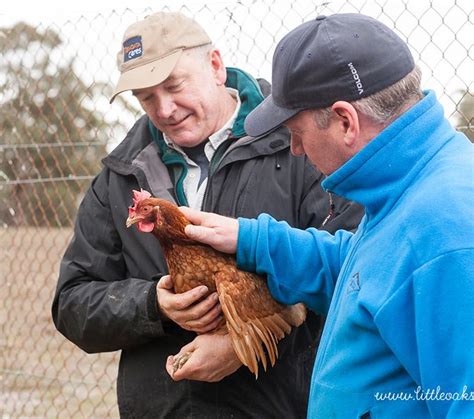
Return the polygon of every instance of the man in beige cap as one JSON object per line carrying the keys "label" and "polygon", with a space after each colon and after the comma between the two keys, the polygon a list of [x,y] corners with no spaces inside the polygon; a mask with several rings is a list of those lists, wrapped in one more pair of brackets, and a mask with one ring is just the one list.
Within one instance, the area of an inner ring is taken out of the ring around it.
{"label": "man in beige cap", "polygon": [[[322,322],[315,314],[279,344],[279,362],[266,372],[260,371],[258,380],[239,363],[227,336],[197,335],[215,327],[221,315],[215,294],[203,299],[206,289],[201,286],[183,294],[174,294],[160,246],[155,238],[124,226],[133,189],[146,189],[154,195],[183,205],[231,216],[253,217],[264,211],[298,228],[321,227],[331,232],[342,228],[355,229],[362,214],[361,208],[324,192],[320,186],[322,175],[304,158],[296,158],[290,154],[290,140],[287,131],[281,128],[256,138],[247,137],[244,128],[245,117],[264,99],[263,92],[269,92],[269,83],[256,80],[242,70],[224,67],[221,55],[200,25],[180,13],[156,13],[127,28],[118,58],[121,76],[111,100],[124,91],[131,90],[146,114],[139,119],[119,146],[103,160],[104,168],[93,182],[80,207],[74,236],[62,260],[59,281],[53,305],[53,317],[58,331],[87,352],[122,351],[117,387],[121,417],[175,417],[292,418],[305,417],[311,371]],[[177,354],[183,346],[194,351],[187,363],[173,375],[167,362],[168,355]]]}

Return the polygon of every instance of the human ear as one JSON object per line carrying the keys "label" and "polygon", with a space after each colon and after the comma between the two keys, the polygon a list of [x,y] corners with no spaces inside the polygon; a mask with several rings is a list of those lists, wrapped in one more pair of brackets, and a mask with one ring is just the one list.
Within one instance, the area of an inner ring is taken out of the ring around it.
{"label": "human ear", "polygon": [[337,128],[339,129],[344,141],[345,145],[351,147],[355,146],[360,135],[360,121],[359,116],[357,112],[353,106],[349,103],[344,101],[338,101],[333,104],[331,108],[334,113],[338,116],[338,124]]}
{"label": "human ear", "polygon": [[226,69],[221,56],[219,50],[213,49],[210,54],[210,60],[211,66],[216,82],[218,86],[225,84],[227,76]]}

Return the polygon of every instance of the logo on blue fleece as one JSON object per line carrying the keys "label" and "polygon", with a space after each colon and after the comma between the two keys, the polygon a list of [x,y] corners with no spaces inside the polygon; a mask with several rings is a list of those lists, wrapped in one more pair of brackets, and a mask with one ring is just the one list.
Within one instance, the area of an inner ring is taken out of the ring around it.
{"label": "logo on blue fleece", "polygon": [[360,289],[360,281],[359,272],[357,272],[350,279],[347,291],[348,293],[361,290]]}

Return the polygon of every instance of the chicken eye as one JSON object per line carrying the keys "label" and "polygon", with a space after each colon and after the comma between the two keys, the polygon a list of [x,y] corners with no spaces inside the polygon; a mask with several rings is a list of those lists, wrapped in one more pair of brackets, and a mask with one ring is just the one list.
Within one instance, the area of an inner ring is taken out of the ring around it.
{"label": "chicken eye", "polygon": [[145,212],[148,212],[150,209],[151,208],[147,206],[143,208],[144,213]]}

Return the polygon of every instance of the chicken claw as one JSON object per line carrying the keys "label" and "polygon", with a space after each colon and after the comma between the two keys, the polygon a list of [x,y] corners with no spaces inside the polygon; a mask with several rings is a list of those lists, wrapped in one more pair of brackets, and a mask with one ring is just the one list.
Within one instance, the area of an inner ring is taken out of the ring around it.
{"label": "chicken claw", "polygon": [[173,359],[173,374],[185,364],[191,356],[192,354],[192,352],[185,352],[185,353],[178,355],[174,356]]}

